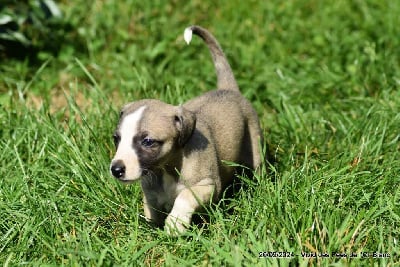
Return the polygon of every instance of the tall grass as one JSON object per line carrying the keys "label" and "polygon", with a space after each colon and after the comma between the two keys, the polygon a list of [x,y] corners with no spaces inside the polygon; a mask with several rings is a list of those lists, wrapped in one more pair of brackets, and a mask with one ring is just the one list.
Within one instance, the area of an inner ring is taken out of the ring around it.
{"label": "tall grass", "polygon": [[[400,213],[400,151],[399,138],[400,112],[399,20],[400,4],[394,1],[372,1],[314,1],[231,1],[224,3],[198,1],[165,3],[160,1],[91,1],[60,2],[64,17],[74,28],[84,47],[64,45],[59,56],[37,65],[11,60],[0,63],[0,147],[1,151],[0,188],[0,261],[5,266],[27,265],[106,266],[164,265],[171,266],[210,265],[240,266],[301,265],[399,265]],[[114,151],[111,136],[117,121],[119,108],[127,102],[142,98],[157,98],[170,103],[179,104],[215,86],[215,76],[208,50],[198,38],[186,47],[181,34],[189,24],[199,24],[210,29],[220,41],[231,63],[242,92],[252,102],[260,116],[268,159],[262,172],[251,177],[241,176],[246,186],[229,201],[223,201],[207,210],[204,222],[193,226],[188,235],[174,238],[146,223],[143,216],[139,185],[124,186],[109,176],[108,165]],[[327,253],[329,257],[306,257],[301,253]],[[374,258],[372,252],[385,253],[386,257]],[[269,252],[287,252],[287,258]]]}

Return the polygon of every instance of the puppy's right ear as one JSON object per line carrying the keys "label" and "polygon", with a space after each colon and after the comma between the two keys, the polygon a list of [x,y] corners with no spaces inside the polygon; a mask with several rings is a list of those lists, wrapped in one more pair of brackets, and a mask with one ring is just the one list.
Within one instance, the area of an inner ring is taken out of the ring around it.
{"label": "puppy's right ear", "polygon": [[178,107],[177,108],[177,114],[176,114],[174,119],[175,127],[177,128],[178,132],[178,144],[183,147],[191,136],[195,128],[196,122],[196,118],[194,113],[186,109],[181,106],[180,106]]}
{"label": "puppy's right ear", "polygon": [[120,119],[126,111],[132,106],[132,103],[127,103],[129,104],[125,104],[121,109],[119,114],[120,116]]}
{"label": "puppy's right ear", "polygon": [[130,102],[132,103],[125,104],[121,109],[119,115],[120,120],[123,116],[125,114],[129,113],[129,111],[131,111],[136,108],[135,102]]}

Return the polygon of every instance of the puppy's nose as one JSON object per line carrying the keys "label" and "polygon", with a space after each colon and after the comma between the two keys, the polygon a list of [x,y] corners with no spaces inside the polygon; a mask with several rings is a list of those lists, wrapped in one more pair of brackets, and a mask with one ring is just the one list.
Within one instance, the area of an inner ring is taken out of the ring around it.
{"label": "puppy's nose", "polygon": [[114,177],[118,178],[122,178],[125,174],[125,168],[126,170],[124,163],[120,160],[116,160],[118,161],[113,162],[111,168],[111,172]]}

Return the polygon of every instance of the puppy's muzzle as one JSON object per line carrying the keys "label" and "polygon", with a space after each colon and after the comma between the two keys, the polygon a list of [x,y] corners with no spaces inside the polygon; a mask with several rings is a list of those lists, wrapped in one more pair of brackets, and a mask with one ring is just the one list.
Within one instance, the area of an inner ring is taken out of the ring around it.
{"label": "puppy's muzzle", "polygon": [[112,161],[111,168],[111,172],[114,177],[119,179],[124,178],[126,170],[125,164],[121,160],[117,160],[113,162]]}

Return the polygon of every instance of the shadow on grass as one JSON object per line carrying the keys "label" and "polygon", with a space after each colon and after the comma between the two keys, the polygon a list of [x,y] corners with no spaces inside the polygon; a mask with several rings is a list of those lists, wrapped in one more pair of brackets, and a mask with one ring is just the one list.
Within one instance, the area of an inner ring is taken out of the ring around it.
{"label": "shadow on grass", "polygon": [[72,24],[66,21],[56,4],[52,1],[41,1],[40,0],[27,2],[23,1],[19,2],[9,1],[0,7],[0,59],[7,59],[28,60],[31,65],[40,64],[44,58],[51,56],[58,56],[65,47],[75,52],[84,51],[84,40],[80,37]]}

